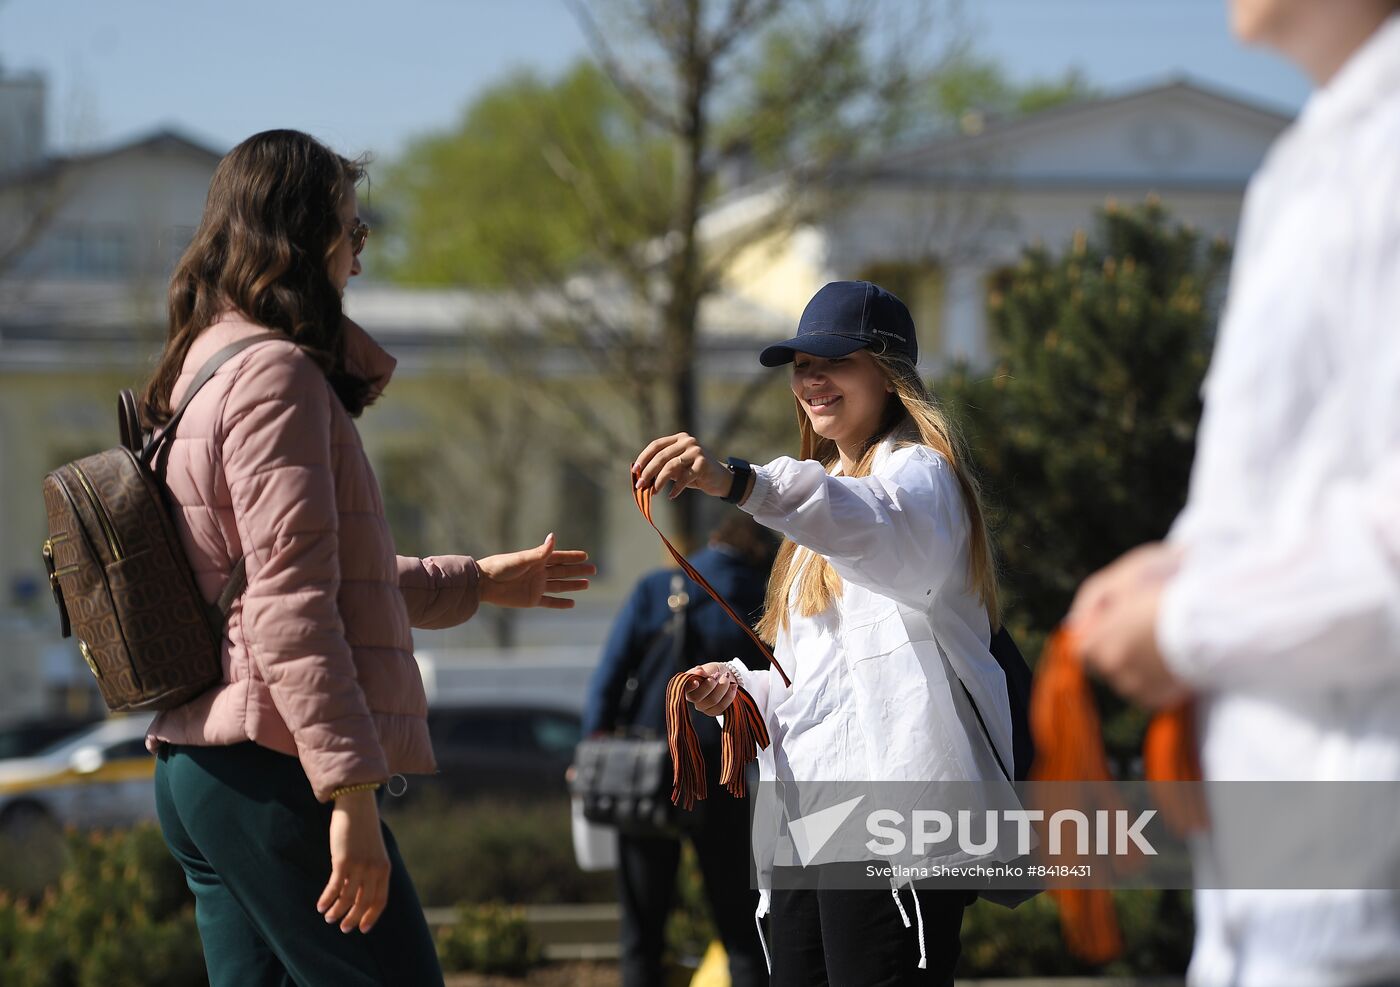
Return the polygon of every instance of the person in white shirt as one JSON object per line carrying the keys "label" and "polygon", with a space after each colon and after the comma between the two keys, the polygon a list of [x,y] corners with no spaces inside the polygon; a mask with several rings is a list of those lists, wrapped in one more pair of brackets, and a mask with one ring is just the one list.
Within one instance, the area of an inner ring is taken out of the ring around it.
{"label": "person in white shirt", "polygon": [[[686,487],[729,500],[784,536],[759,627],[793,682],[786,687],[775,669],[757,673],[736,662],[708,663],[690,670],[704,677],[686,695],[703,714],[718,715],[728,708],[741,684],[757,703],[772,740],[759,757],[761,779],[803,782],[980,781],[1011,789],[1001,765],[1012,765],[1012,722],[1005,677],[988,647],[998,608],[995,570],[977,490],[954,431],[918,377],[916,331],[905,305],[889,292],[868,282],[834,282],[822,288],[803,311],[796,337],[766,348],[759,359],[768,367],[790,363],[801,437],[801,455],[756,466],[732,458],[727,468],[685,433],[656,439],[638,457],[639,485],[678,496]],[[951,984],[967,891],[903,888],[797,890],[765,885],[760,861],[760,917],[770,908],[773,985]]]}
{"label": "person in white shirt", "polygon": [[[1086,664],[1127,697],[1152,708],[1196,696],[1202,768],[1207,781],[1400,781],[1400,4],[1391,0],[1231,0],[1233,28],[1245,42],[1267,44],[1297,63],[1319,86],[1292,127],[1278,140],[1248,190],[1227,308],[1204,391],[1205,407],[1187,505],[1163,544],[1141,547],[1085,582],[1068,617]],[[1355,985],[1400,983],[1400,890],[1279,890],[1215,889],[1196,891],[1196,941],[1188,977],[1192,985]],[[1375,841],[1348,849],[1384,868],[1395,819],[1378,821]],[[1197,852],[1198,885],[1221,864],[1208,831]]]}

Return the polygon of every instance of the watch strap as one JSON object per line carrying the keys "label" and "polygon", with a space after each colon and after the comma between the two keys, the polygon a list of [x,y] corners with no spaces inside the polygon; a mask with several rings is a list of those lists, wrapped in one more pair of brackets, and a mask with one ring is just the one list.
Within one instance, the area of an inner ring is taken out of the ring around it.
{"label": "watch strap", "polygon": [[726,503],[739,504],[748,488],[749,482],[753,472],[751,463],[736,457],[730,457],[726,462],[733,475],[730,490],[723,499]]}

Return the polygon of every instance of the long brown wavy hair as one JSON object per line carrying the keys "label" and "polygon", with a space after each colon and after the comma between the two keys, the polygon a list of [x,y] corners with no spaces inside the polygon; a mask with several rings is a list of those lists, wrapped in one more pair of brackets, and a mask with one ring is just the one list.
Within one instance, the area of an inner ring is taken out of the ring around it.
{"label": "long brown wavy hair", "polygon": [[[864,454],[847,476],[869,476],[880,441],[895,435],[897,448],[915,443],[931,447],[949,463],[960,489],[969,524],[967,581],[987,611],[993,630],[1000,625],[996,566],[977,483],[957,427],[935,401],[910,361],[869,351],[887,381],[893,385],[882,422],[866,443]],[[784,538],[770,576],[763,615],[756,632],[771,645],[789,622],[788,603],[795,582],[797,586],[795,605],[799,615],[812,617],[825,611],[841,591],[841,579],[826,558],[804,550],[801,557],[796,543]],[[795,398],[801,459],[820,461],[829,471],[840,458],[836,443],[817,434],[799,400]]]}
{"label": "long brown wavy hair", "polygon": [[170,394],[194,340],[225,311],[233,308],[257,324],[283,332],[319,364],[348,412],[357,416],[368,402],[369,384],[345,370],[341,295],[328,274],[328,261],[344,231],[339,210],[365,174],[362,163],[343,158],[309,135],[293,130],[269,130],[245,139],[222,159],[213,174],[201,223],[175,270],[168,294],[169,329],[165,347],[140,402],[146,425],[156,428],[171,418]]}

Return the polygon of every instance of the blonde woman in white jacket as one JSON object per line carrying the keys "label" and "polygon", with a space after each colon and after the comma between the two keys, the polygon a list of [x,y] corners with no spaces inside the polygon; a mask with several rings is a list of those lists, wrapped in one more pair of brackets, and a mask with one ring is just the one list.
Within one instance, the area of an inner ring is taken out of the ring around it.
{"label": "blonde woman in white jacket", "polygon": [[[800,459],[783,457],[759,467],[732,458],[726,467],[685,433],[656,439],[638,456],[639,484],[677,496],[687,487],[729,500],[784,536],[759,629],[793,680],[788,688],[775,670],[754,672],[737,663],[709,663],[690,670],[703,676],[686,697],[704,714],[722,715],[741,685],[753,697],[768,727],[772,744],[758,757],[762,779],[840,782],[980,781],[1010,786],[1000,765],[1012,765],[1011,717],[1004,675],[988,648],[998,609],[995,571],[977,491],[951,427],[916,373],[917,345],[910,313],[894,295],[869,282],[834,282],[821,289],[803,312],[796,337],[765,349],[760,361],[771,367],[790,362],[801,437]],[[759,916],[770,911],[772,984],[805,987],[952,983],[966,891],[913,889],[761,889]]]}

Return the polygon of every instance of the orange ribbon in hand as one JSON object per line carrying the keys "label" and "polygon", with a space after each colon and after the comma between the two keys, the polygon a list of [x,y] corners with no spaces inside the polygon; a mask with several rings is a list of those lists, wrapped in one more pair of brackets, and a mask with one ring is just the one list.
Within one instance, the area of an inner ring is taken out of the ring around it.
{"label": "orange ribbon in hand", "polygon": [[[1062,627],[1052,634],[1037,666],[1030,707],[1030,721],[1036,752],[1032,780],[1049,782],[1108,782],[1110,777],[1097,709],[1071,633]],[[1150,723],[1144,746],[1145,773],[1165,819],[1175,831],[1184,834],[1208,825],[1200,789],[1176,784],[1202,780],[1195,738],[1193,705],[1188,702],[1158,713]],[[1121,954],[1123,944],[1110,893],[1105,889],[1054,888],[1047,891],[1059,904],[1063,936],[1070,951],[1088,962],[1104,963]]]}
{"label": "orange ribbon in hand", "polygon": [[[685,696],[687,688],[702,677],[694,674],[678,673],[669,681],[666,694],[667,732],[673,770],[672,802],[687,810],[692,809],[696,800],[707,798],[707,786],[703,759]],[[747,793],[743,767],[771,742],[766,726],[754,700],[741,685],[724,716],[721,750],[721,782],[734,798],[742,798]],[[705,590],[734,622],[741,627],[778,672],[785,685],[791,686],[790,679],[764,642],[664,535],[654,521],[651,508],[652,494],[651,488],[637,489],[638,471],[632,470],[634,499],[643,516],[657,533],[667,551],[689,578]]]}

